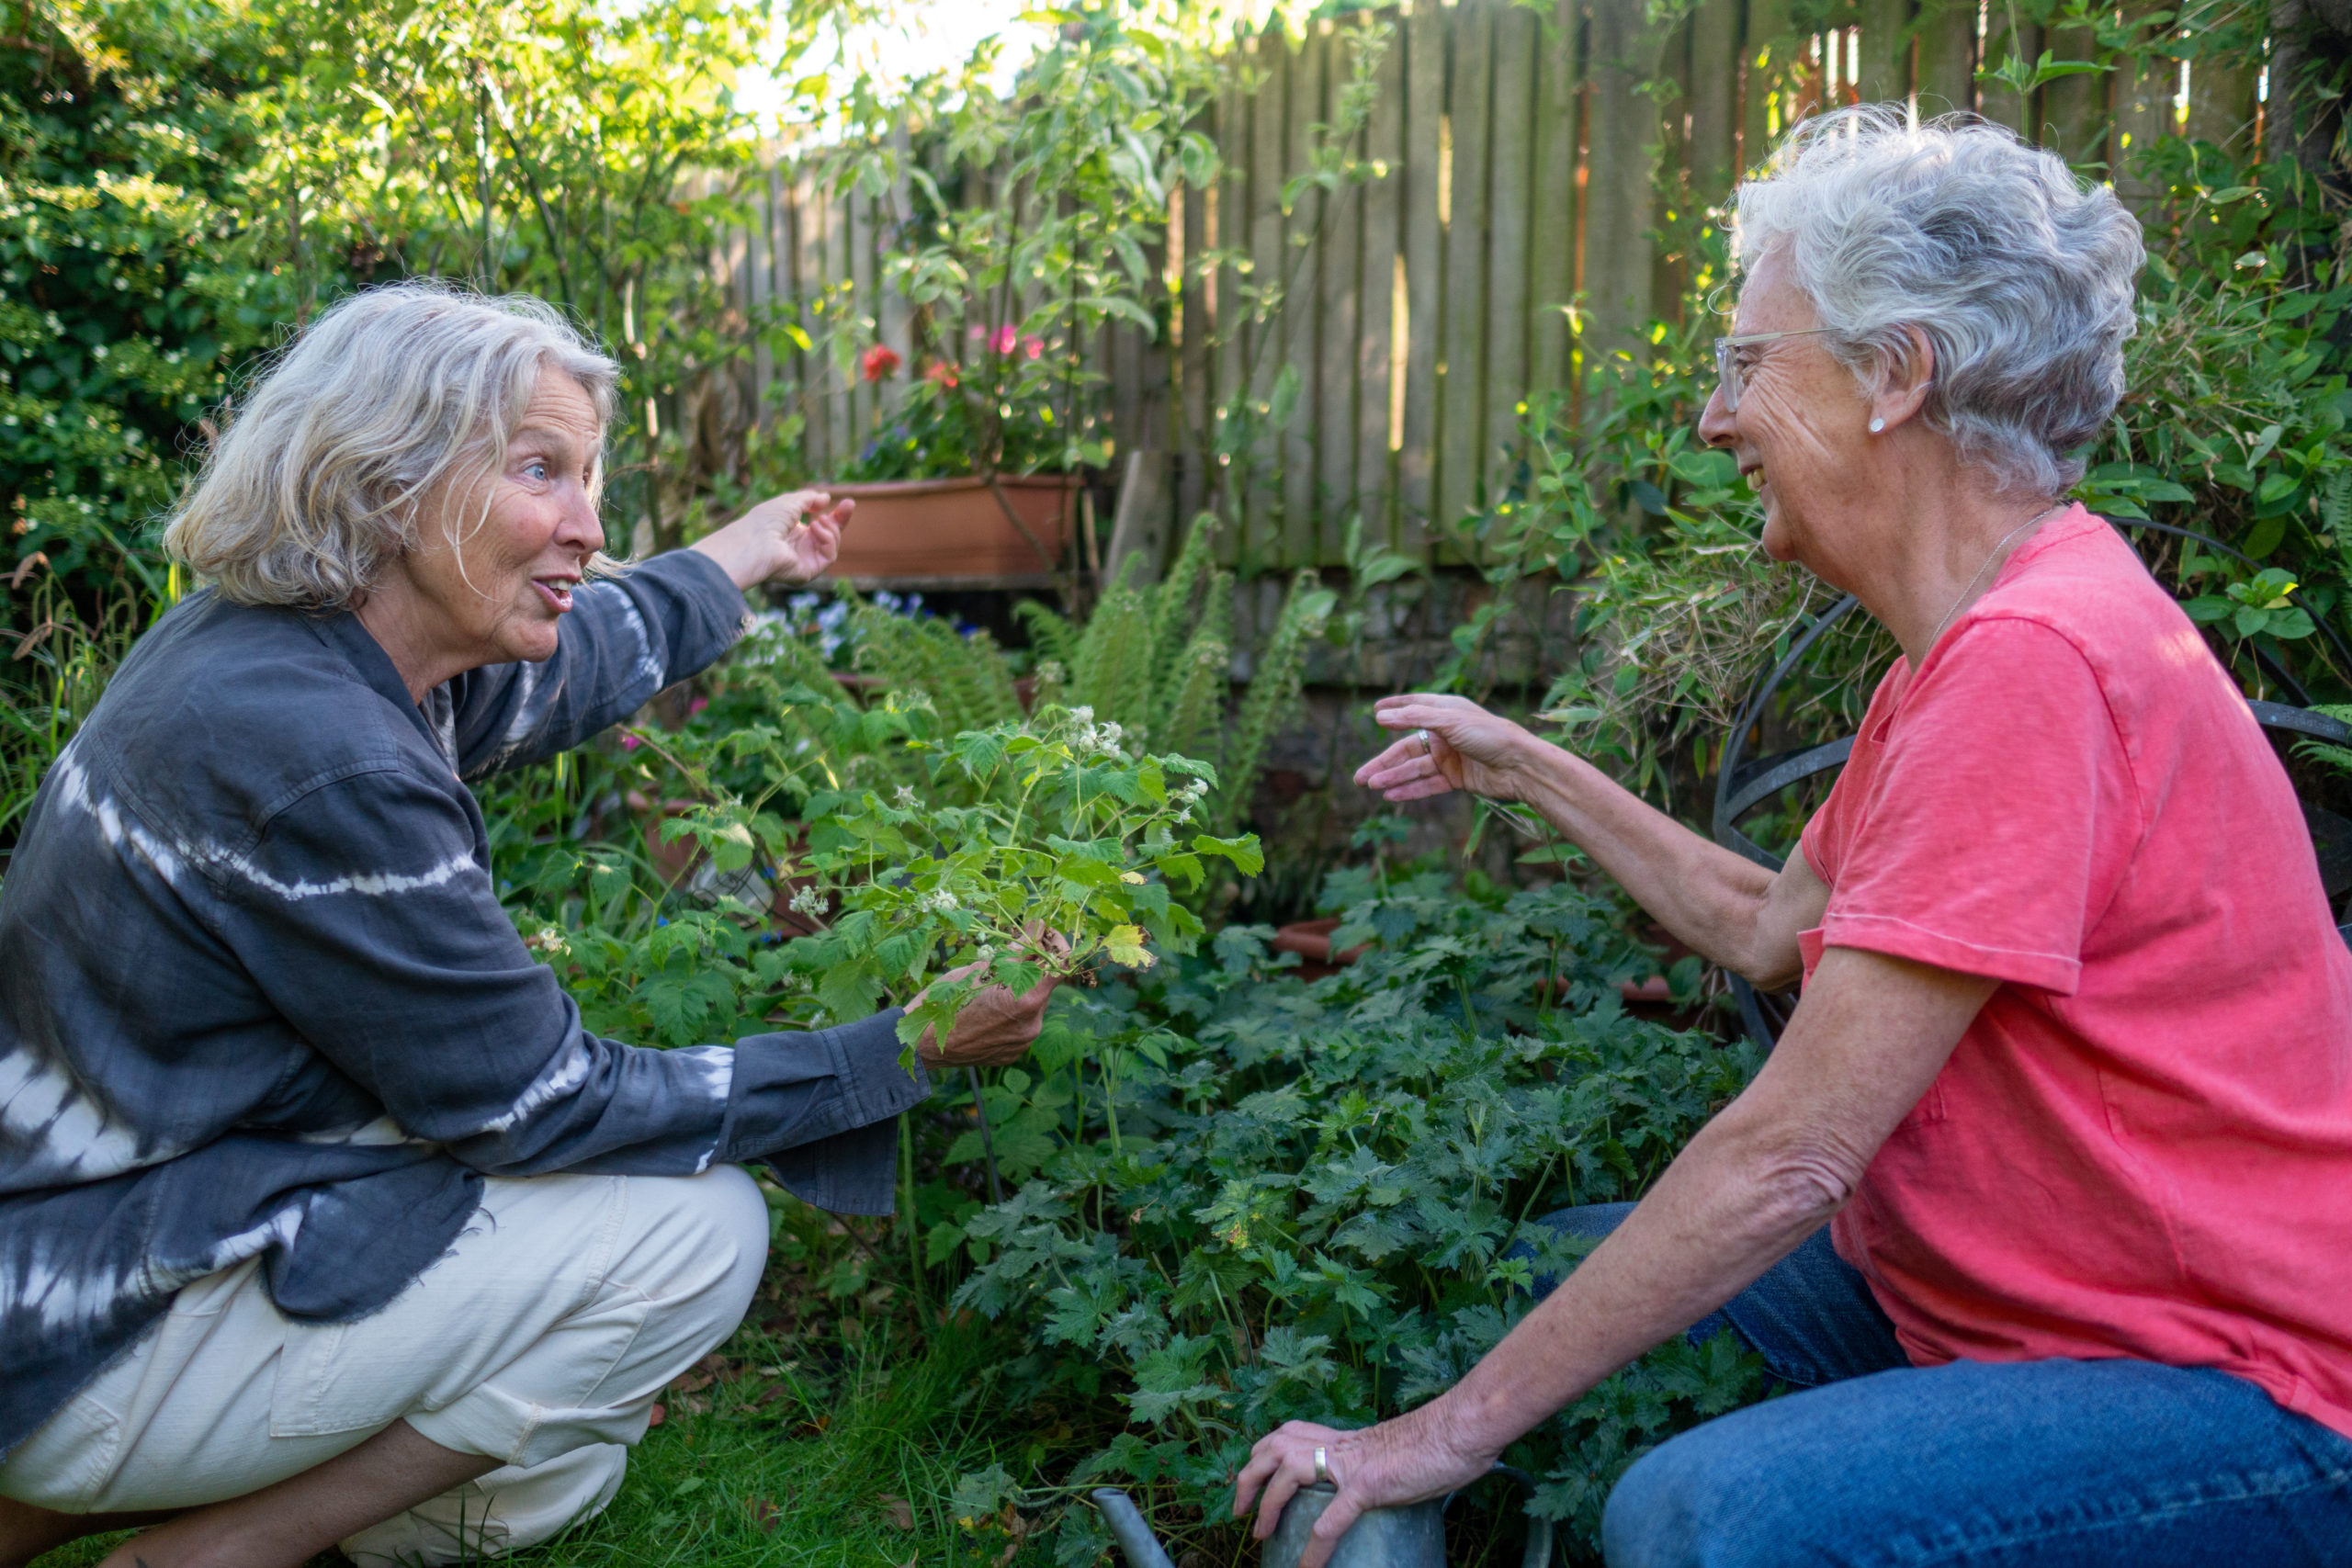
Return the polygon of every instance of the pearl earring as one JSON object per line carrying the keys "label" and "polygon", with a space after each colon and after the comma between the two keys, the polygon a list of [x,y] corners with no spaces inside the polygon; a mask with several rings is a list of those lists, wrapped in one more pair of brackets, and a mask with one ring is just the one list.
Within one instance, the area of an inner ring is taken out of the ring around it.
{"label": "pearl earring", "polygon": [[1880,417],[1873,417],[1868,427],[1872,434],[1882,433],[1884,429],[1884,419]]}

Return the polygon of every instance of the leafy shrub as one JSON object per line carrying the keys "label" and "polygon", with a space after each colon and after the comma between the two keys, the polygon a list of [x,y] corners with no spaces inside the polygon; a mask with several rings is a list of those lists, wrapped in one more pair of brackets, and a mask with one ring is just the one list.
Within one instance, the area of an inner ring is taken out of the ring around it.
{"label": "leafy shrub", "polygon": [[124,581],[160,594],[161,565],[142,547],[145,526],[176,494],[182,451],[200,419],[227,389],[230,370],[292,315],[295,299],[242,220],[259,131],[248,101],[263,62],[260,37],[243,18],[201,4],[19,4],[0,9],[0,511],[12,566],[40,557],[84,608]]}
{"label": "leafy shrub", "polygon": [[[1529,1222],[1565,1205],[1635,1196],[1754,1067],[1749,1053],[1625,1016],[1614,982],[1648,972],[1652,958],[1625,936],[1612,908],[1562,885],[1480,904],[1427,875],[1356,902],[1338,940],[1369,936],[1374,948],[1356,966],[1307,985],[1266,952],[1266,929],[1227,927],[1203,958],[1177,961],[1057,1007],[1029,1069],[1007,1069],[987,1093],[1000,1166],[1025,1185],[1005,1202],[930,1226],[927,1260],[974,1265],[952,1300],[1023,1328],[1034,1378],[1080,1395],[1115,1394],[1128,1421],[1070,1480],[1122,1476],[1221,1517],[1232,1472],[1256,1437],[1289,1417],[1357,1425],[1409,1409],[1446,1388],[1527,1309],[1532,1280],[1563,1271],[1584,1248]],[[1540,1505],[1592,1545],[1601,1500],[1625,1465],[1661,1438],[1757,1393],[1759,1364],[1725,1337],[1696,1350],[1679,1340],[1605,1383],[1523,1441],[1510,1457],[1548,1476]],[[1089,1510],[1066,1516],[1059,1561],[1088,1562],[1105,1541]]]}
{"label": "leafy shrub", "polygon": [[[1223,857],[1245,875],[1262,868],[1256,840],[1181,833],[1215,782],[1215,769],[1177,755],[1130,755],[1116,723],[1096,723],[1091,710],[1046,707],[1032,722],[963,733],[939,750],[933,775],[957,774],[975,805],[942,807],[903,784],[887,800],[876,794],[820,793],[808,801],[809,863],[819,879],[795,896],[792,907],[822,925],[831,900],[840,899],[831,925],[787,946],[785,963],[834,1017],[865,1017],[885,998],[905,1003],[921,989],[898,1030],[910,1044],[929,1026],[945,1037],[963,1004],[987,983],[1026,992],[1046,974],[1088,975],[1109,963],[1148,966],[1156,961],[1147,940],[1167,954],[1191,953],[1203,926],[1171,894],[1201,887],[1204,856]],[[757,841],[780,857],[790,853],[784,826],[721,812],[687,827],[708,843],[722,872],[748,864]],[[957,982],[925,985],[938,967],[975,961],[985,967]],[[1040,943],[1046,931],[1066,944],[1048,953]]]}

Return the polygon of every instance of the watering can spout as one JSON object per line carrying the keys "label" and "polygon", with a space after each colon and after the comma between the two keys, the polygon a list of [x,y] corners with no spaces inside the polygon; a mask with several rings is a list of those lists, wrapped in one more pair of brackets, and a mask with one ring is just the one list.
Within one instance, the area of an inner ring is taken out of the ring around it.
{"label": "watering can spout", "polygon": [[1174,1568],[1170,1559],[1132,1500],[1123,1492],[1114,1488],[1102,1488],[1091,1493],[1092,1499],[1119,1544],[1130,1568]]}

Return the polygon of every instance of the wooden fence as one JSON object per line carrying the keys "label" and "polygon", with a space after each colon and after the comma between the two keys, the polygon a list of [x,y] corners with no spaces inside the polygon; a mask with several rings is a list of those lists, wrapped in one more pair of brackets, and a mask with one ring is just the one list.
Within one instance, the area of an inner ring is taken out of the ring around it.
{"label": "wooden fence", "polygon": [[[2245,151],[2262,133],[2255,73],[2202,66],[2075,75],[2045,85],[2028,102],[1975,76],[1984,56],[2090,58],[2095,40],[2026,25],[2013,42],[2003,6],[1939,0],[1857,0],[1845,25],[1795,31],[1792,0],[1703,0],[1670,28],[1645,22],[1645,0],[1418,1],[1313,24],[1302,39],[1273,29],[1237,45],[1227,87],[1208,113],[1226,171],[1216,188],[1172,194],[1167,265],[1224,246],[1245,246],[1255,277],[1291,276],[1286,310],[1264,327],[1220,331],[1219,310],[1239,309],[1232,269],[1187,287],[1159,342],[1128,327],[1106,332],[1097,363],[1110,382],[1121,474],[1132,478],[1128,521],[1159,540],[1199,502],[1206,457],[1197,448],[1213,402],[1267,399],[1279,366],[1297,368],[1302,393],[1265,466],[1274,482],[1238,499],[1227,552],[1250,569],[1337,563],[1348,518],[1411,552],[1427,548],[1432,523],[1451,525],[1495,503],[1529,400],[1571,383],[1579,356],[1629,347],[1645,320],[1675,308],[1688,278],[1673,244],[1787,126],[1824,105],[1913,97],[1923,115],[1970,108],[2033,134],[2076,162],[2122,169],[2133,149],[2172,128]],[[753,195],[754,223],[722,260],[744,305],[850,308],[912,363],[909,310],[880,284],[892,200],[820,189],[805,172],[778,166]],[[820,473],[854,455],[888,410],[896,388],[842,376],[816,354],[761,347],[744,389],[772,410],[779,394],[807,415],[806,453]],[[1328,123],[1366,28],[1391,28],[1376,106],[1356,152],[1384,174],[1332,195],[1312,191],[1283,213],[1283,182],[1306,164],[1311,127]]]}

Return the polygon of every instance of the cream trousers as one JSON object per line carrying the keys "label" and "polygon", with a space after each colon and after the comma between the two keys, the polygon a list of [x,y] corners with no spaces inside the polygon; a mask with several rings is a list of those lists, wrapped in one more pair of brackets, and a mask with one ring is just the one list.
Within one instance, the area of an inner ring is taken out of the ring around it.
{"label": "cream trousers", "polygon": [[272,1305],[254,1261],[185,1286],[160,1326],[12,1452],[0,1470],[0,1495],[62,1512],[89,1513],[194,1506],[245,1495],[350,1450],[399,1418],[446,1449],[498,1459],[503,1467],[341,1543],[357,1563],[443,1563],[527,1547],[604,1508],[619,1488],[628,1446],[644,1435],[659,1392],[726,1338],[750,1306],[769,1240],[766,1205],[750,1176],[729,1165],[693,1178],[549,1177],[488,1179],[482,1205],[450,1251],[383,1310],[353,1324],[314,1325],[286,1318]]}

